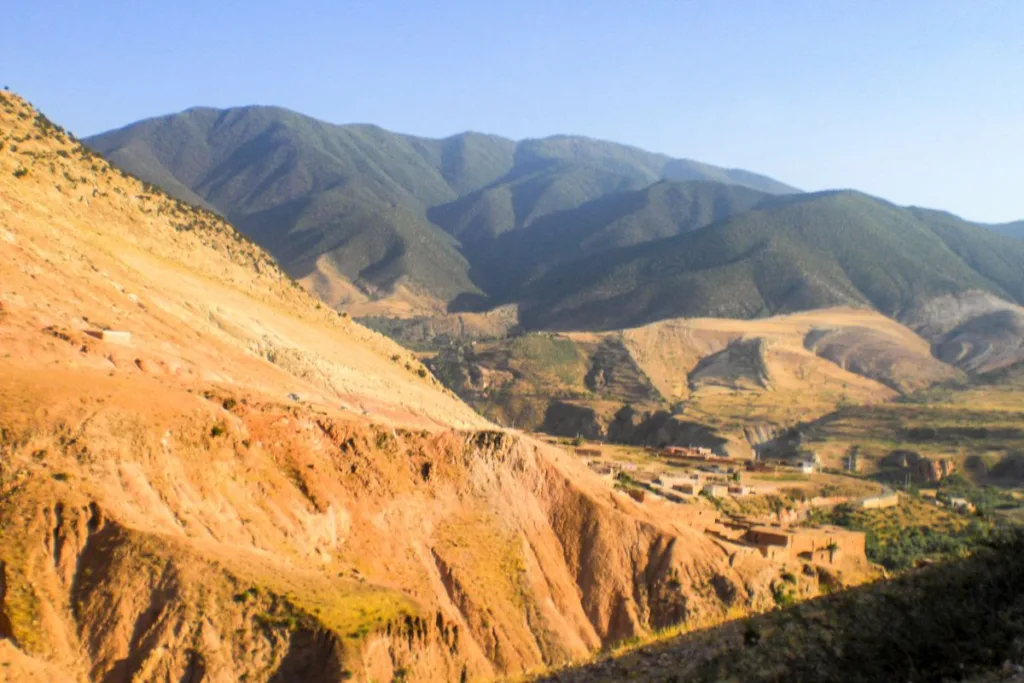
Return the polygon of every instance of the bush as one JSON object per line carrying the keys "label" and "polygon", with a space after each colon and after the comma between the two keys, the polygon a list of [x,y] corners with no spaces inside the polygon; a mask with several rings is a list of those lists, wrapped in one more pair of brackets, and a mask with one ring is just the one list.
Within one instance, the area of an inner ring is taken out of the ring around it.
{"label": "bush", "polygon": [[[13,173],[14,177],[19,178],[26,176],[29,172],[27,168],[23,167],[18,167]],[[14,148],[12,145],[12,151]]]}
{"label": "bush", "polygon": [[779,608],[784,608],[791,607],[797,603],[795,593],[783,583],[777,583],[772,585],[771,590],[774,601]]}

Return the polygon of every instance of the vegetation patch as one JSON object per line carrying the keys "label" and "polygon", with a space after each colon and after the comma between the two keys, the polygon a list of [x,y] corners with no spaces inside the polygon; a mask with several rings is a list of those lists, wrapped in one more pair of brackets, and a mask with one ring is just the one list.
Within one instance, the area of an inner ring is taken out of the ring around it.
{"label": "vegetation patch", "polygon": [[859,509],[847,504],[838,505],[830,510],[814,510],[805,524],[812,525],[829,524],[865,532],[865,551],[869,560],[893,571],[904,571],[924,563],[932,563],[966,557],[989,541],[998,528],[998,523],[989,517],[963,513],[936,506],[933,501],[908,496],[902,497],[899,507],[882,509]]}

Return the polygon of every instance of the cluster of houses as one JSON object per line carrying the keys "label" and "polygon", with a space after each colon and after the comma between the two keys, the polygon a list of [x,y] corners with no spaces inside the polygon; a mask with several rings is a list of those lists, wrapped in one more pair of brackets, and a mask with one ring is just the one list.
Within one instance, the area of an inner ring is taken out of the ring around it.
{"label": "cluster of houses", "polygon": [[933,499],[935,505],[942,507],[947,506],[955,510],[968,513],[972,513],[976,512],[976,506],[969,500],[965,498],[953,496],[940,499],[939,492],[933,489],[922,489],[919,494],[923,497]]}
{"label": "cluster of houses", "polygon": [[[663,473],[659,474],[642,470],[636,463],[610,461],[602,457],[602,448],[580,445],[573,450],[598,474],[613,479],[625,473],[640,487],[623,487],[631,496],[641,502],[645,496],[644,490],[673,502],[684,502],[685,498],[703,494],[711,498],[740,497],[756,493],[756,489],[741,482],[742,473],[774,473],[783,468],[791,470],[795,467],[792,462],[771,462],[732,458],[715,454],[710,448],[702,446],[674,446],[661,449],[658,453],[672,464],[683,469],[688,467],[691,471],[677,474]],[[805,457],[796,464],[796,468],[806,474],[818,471],[818,463],[812,457]]]}
{"label": "cluster of houses", "polygon": [[[860,532],[830,527],[819,528],[785,527],[739,517],[718,518],[714,511],[701,510],[697,515],[705,520],[697,525],[731,553],[755,553],[772,560],[782,562],[799,561],[830,565],[865,562],[865,535]],[[741,472],[775,472],[777,465],[757,461],[745,461],[713,456],[709,448],[675,448],[665,449],[662,454],[673,459],[695,461],[693,471],[675,474],[644,472],[634,463],[624,462],[611,463],[598,459],[588,459],[590,468],[600,474],[614,479],[626,473],[637,486],[623,486],[624,491],[640,503],[651,493],[675,502],[683,502],[685,498],[700,495],[718,498],[747,496],[756,492],[741,481]],[[892,504],[889,494],[868,500],[866,507],[886,507]],[[802,471],[816,471],[817,464],[808,460],[800,463]],[[580,455],[590,455],[581,451],[589,449],[576,449]],[[892,493],[892,500],[899,501]]]}
{"label": "cluster of houses", "polygon": [[[773,472],[777,471],[778,466],[774,464],[758,460],[742,460],[725,456],[716,455],[710,448],[698,446],[679,447],[675,446],[663,449],[660,454],[665,458],[672,461],[693,462],[702,462],[711,461],[743,467],[749,471],[768,472]],[[783,461],[778,461],[778,465],[790,468],[796,468],[804,474],[811,474],[819,470],[819,463],[813,453],[804,453],[802,457],[795,463]]]}
{"label": "cluster of houses", "polygon": [[662,489],[666,489],[690,496],[698,495],[702,493],[711,497],[742,496],[749,495],[753,492],[751,488],[737,481],[729,481],[725,474],[698,472],[691,473],[677,476],[661,475],[658,480]]}
{"label": "cluster of houses", "polygon": [[883,509],[898,506],[900,501],[898,493],[894,492],[890,492],[882,495],[865,498],[860,501],[860,507],[864,509]]}
{"label": "cluster of houses", "polygon": [[865,533],[830,527],[812,528],[785,528],[780,525],[766,525],[732,519],[728,523],[718,523],[715,528],[708,529],[708,533],[744,545],[752,546],[766,558],[782,561],[796,561],[801,560],[824,564],[836,564],[841,557],[865,558]]}
{"label": "cluster of houses", "polygon": [[673,446],[664,449],[661,453],[664,457],[673,458],[707,460],[715,457],[713,452],[710,448],[699,446],[687,446],[685,447]]}

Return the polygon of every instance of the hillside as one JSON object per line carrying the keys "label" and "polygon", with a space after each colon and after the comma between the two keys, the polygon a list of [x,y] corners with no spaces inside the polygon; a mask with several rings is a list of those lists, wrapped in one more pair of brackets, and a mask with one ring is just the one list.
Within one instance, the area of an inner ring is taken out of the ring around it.
{"label": "hillside", "polygon": [[1019,239],[1024,239],[1024,220],[1010,223],[992,225],[986,226],[991,229],[1002,234]]}
{"label": "hillside", "polygon": [[411,309],[441,310],[452,301],[480,301],[481,284],[462,254],[472,256],[476,247],[557,211],[571,209],[611,192],[642,188],[661,179],[704,180],[755,188],[767,192],[789,192],[793,189],[763,176],[672,158],[609,142],[566,136],[517,142],[494,136],[466,133],[439,140],[396,134],[370,125],[333,125],[275,107],[246,107],[223,110],[200,108],[148,120],[90,138],[88,145],[125,169],[183,199],[217,210],[274,255],[287,271],[335,306],[392,296]]}
{"label": "hillside", "polygon": [[373,126],[334,126],[276,107],[247,107],[229,110],[192,109],[176,115],[148,120],[90,139],[88,144],[123,168],[187,200],[197,197],[222,214],[273,254],[289,274],[298,279],[313,278],[316,292],[330,295],[330,283],[341,274],[369,293],[405,285],[445,300],[476,290],[466,275],[468,267],[451,238],[424,218],[425,207],[456,198],[456,189],[487,182],[505,172],[512,144],[500,138],[476,136],[440,141],[427,141],[396,135]]}
{"label": "hillside", "polygon": [[1024,244],[946,214],[901,208],[853,191],[799,195],[767,201],[754,210],[680,236],[599,254],[561,267],[527,286],[521,299],[521,320],[527,328],[568,329],[609,329],[633,326],[664,318],[705,316],[747,318],[833,306],[870,307],[896,319],[931,298],[974,290],[987,291],[1014,303],[1024,299]]}
{"label": "hillside", "polygon": [[817,419],[843,406],[876,404],[939,384],[966,381],[966,373],[933,357],[930,344],[907,327],[870,310],[836,308],[754,320],[712,319],[672,319],[620,331],[605,332],[530,333],[510,339],[481,340],[471,345],[450,345],[426,362],[437,377],[483,414],[500,423],[568,437],[580,436],[656,446],[701,444],[747,458],[754,448],[790,427]]}
{"label": "hillside", "polygon": [[[91,153],[15,95],[0,95],[0,529],[0,672],[14,681],[227,680],[491,680],[579,660],[601,647],[677,623],[716,623],[728,614],[767,608],[782,565],[750,553],[736,560],[706,532],[706,505],[636,504],[565,453],[518,434],[499,431],[442,388],[409,352],[324,306],[289,279],[267,255],[218,217],[146,187]],[[819,591],[817,579],[805,578],[806,591]]]}
{"label": "hillside", "polygon": [[988,375],[1024,362],[1024,308],[984,292],[966,292],[961,294],[940,296],[929,300],[912,309],[904,317],[906,323],[931,343],[935,357],[975,375]]}
{"label": "hillside", "polygon": [[462,236],[465,251],[473,264],[471,275],[495,300],[515,300],[524,284],[575,260],[591,257],[596,254],[684,234],[750,210],[772,195],[745,187],[701,180],[687,181],[662,180],[638,189],[610,192],[573,208],[548,213],[516,229],[505,231],[491,238],[475,241]]}

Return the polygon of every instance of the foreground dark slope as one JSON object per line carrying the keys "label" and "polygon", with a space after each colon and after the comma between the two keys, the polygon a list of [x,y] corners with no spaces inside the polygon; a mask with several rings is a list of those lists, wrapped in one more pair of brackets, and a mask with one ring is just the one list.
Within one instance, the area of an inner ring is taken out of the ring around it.
{"label": "foreground dark slope", "polygon": [[897,319],[930,298],[980,289],[1016,303],[1024,299],[1024,244],[941,212],[904,209],[856,192],[842,191],[773,199],[761,204],[761,208],[688,234],[602,254],[565,266],[530,284],[523,297],[522,321],[529,328],[574,329],[609,329],[626,327],[664,318],[706,316],[747,318],[840,305],[871,307]]}
{"label": "foreground dark slope", "polygon": [[875,583],[758,617],[691,634],[540,679],[565,683],[595,683],[625,680],[659,682],[784,681],[788,682],[961,681],[1020,681],[1024,666],[1024,537],[1019,530],[1000,535],[972,557],[948,564],[929,567],[891,581]]}
{"label": "foreground dark slope", "polygon": [[401,135],[368,125],[332,125],[279,108],[249,107],[224,110],[200,108],[148,120],[90,138],[87,144],[127,170],[181,198],[216,209],[271,252],[293,277],[318,276],[310,284],[332,303],[343,303],[330,285],[339,278],[351,280],[370,296],[393,291],[399,284],[443,302],[481,292],[468,276],[469,265],[460,252],[460,245],[472,256],[474,248],[505,232],[521,228],[550,213],[573,208],[611,192],[641,188],[662,178],[709,180],[752,187],[769,192],[793,191],[788,186],[750,172],[724,169],[601,141],[566,136],[517,143],[499,137],[468,133],[437,140]]}

